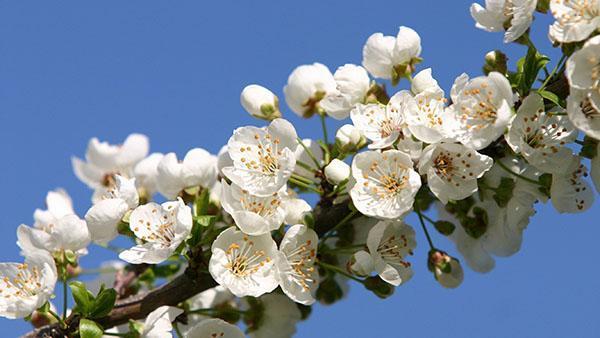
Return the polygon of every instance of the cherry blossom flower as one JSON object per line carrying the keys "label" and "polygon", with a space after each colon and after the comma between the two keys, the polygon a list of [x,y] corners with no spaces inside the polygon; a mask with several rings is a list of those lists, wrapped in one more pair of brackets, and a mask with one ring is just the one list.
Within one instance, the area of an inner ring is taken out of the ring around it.
{"label": "cherry blossom flower", "polygon": [[193,327],[185,333],[185,337],[212,338],[244,338],[244,334],[241,329],[236,326],[229,323],[221,319],[213,318],[202,321]]}
{"label": "cherry blossom flower", "polygon": [[334,78],[336,83],[336,92],[327,92],[327,94],[320,103],[320,106],[327,114],[335,119],[340,120],[347,118],[351,109],[357,104],[363,102],[370,87],[370,82],[367,71],[363,67],[351,64],[347,64],[338,68],[334,74]]}
{"label": "cherry blossom flower", "polygon": [[169,258],[183,241],[187,238],[190,233],[192,226],[192,218],[191,209],[186,206],[180,198],[178,201],[171,201],[163,203],[162,205],[152,202],[138,207],[133,210],[129,218],[129,227],[138,239],[143,240],[143,245],[142,243],[120,253],[118,257],[127,262],[134,264],[139,264],[143,263],[152,264],[157,264],[162,262]]}
{"label": "cherry blossom flower", "polygon": [[600,139],[600,106],[595,104],[597,101],[600,105],[600,94],[598,95],[591,91],[579,90],[571,87],[570,94],[567,99],[567,115],[573,124],[587,135],[596,139]]}
{"label": "cherry blossom flower", "polygon": [[338,159],[334,159],[324,168],[324,172],[327,180],[332,184],[336,185],[348,179],[350,175],[350,166],[344,162]]}
{"label": "cherry blossom flower", "polygon": [[486,76],[482,76],[471,79],[464,73],[456,79],[452,87],[451,94],[453,104],[452,108],[459,124],[460,132],[457,138],[460,142],[476,150],[483,149],[503,134],[511,118],[513,103],[513,96],[510,84],[504,76],[497,72],[491,72]]}
{"label": "cherry blossom flower", "polygon": [[49,253],[39,250],[33,250],[25,253],[25,259],[24,263],[0,263],[0,284],[2,287],[0,290],[0,316],[11,319],[22,318],[30,314],[51,298],[57,279],[57,271],[53,258]]}
{"label": "cherry blossom flower", "polygon": [[596,0],[554,0],[550,2],[550,9],[556,21],[549,27],[549,37],[554,41],[564,43],[583,41],[596,31],[600,26],[600,1]]}
{"label": "cherry blossom flower", "polygon": [[354,158],[352,165],[352,174],[356,182],[350,192],[352,200],[357,209],[364,215],[385,219],[398,219],[412,208],[415,196],[421,185],[420,176],[413,169],[413,164],[409,156],[398,150],[389,150],[382,153],[375,151],[369,151],[357,154]]}
{"label": "cherry blossom flower", "polygon": [[270,231],[277,230],[283,222],[286,215],[286,212],[282,204],[286,196],[285,187],[269,196],[262,197],[252,195],[234,184],[230,185],[226,182],[222,180],[222,206],[224,210],[230,214],[241,231],[250,235],[260,235],[270,233]]}
{"label": "cherry blossom flower", "polygon": [[261,119],[270,120],[281,117],[281,113],[279,110],[279,101],[276,95],[274,94],[268,89],[259,85],[253,84],[245,87],[240,96],[241,106],[251,115]]}
{"label": "cherry blossom flower", "polygon": [[563,111],[560,107],[547,112],[544,107],[543,98],[539,95],[534,93],[525,98],[517,113],[512,120],[508,132],[505,136],[506,141],[516,154],[520,154],[531,164],[546,172],[553,173],[564,173],[569,163],[567,159],[573,156],[572,151],[565,146],[577,138],[577,131],[566,115],[562,116]]}
{"label": "cherry blossom flower", "polygon": [[47,193],[45,202],[46,203],[47,210],[36,209],[34,212],[34,228],[46,229],[51,224],[55,223],[57,220],[65,216],[75,214],[71,198],[65,190],[61,189],[56,189]]}
{"label": "cherry blossom flower", "polygon": [[413,78],[411,82],[411,92],[415,95],[428,90],[433,91],[437,90],[441,90],[440,86],[439,86],[437,81],[432,77],[432,68],[427,68],[422,70],[416,74]]}
{"label": "cherry blossom flower", "polygon": [[434,273],[434,277],[440,285],[446,288],[456,288],[461,284],[464,278],[464,271],[459,261],[444,252],[437,250],[432,250],[429,254],[429,259],[428,264],[430,269]]}
{"label": "cherry blossom flower", "polygon": [[142,160],[134,167],[133,172],[134,176],[136,179],[136,185],[140,195],[144,196],[147,199],[153,196],[158,190],[158,166],[164,156],[162,153],[153,153]]}
{"label": "cherry blossom flower", "polygon": [[291,338],[296,331],[296,323],[301,320],[301,313],[296,304],[287,297],[283,295],[275,293],[271,293],[260,297],[263,309],[260,322],[256,324],[257,328],[249,333],[249,338]]}
{"label": "cherry blossom flower", "polygon": [[194,148],[189,151],[181,162],[178,161],[175,153],[167,153],[160,162],[157,168],[158,173],[157,180],[158,191],[168,199],[175,199],[183,190],[195,187],[210,188],[214,185],[217,179],[217,158],[202,148]]}
{"label": "cherry blossom flower", "polygon": [[593,190],[589,183],[586,179],[588,175],[587,168],[582,164],[580,158],[576,158],[569,162],[566,173],[562,174],[556,174],[552,175],[552,182],[550,194],[552,203],[556,210],[562,213],[576,213],[585,211],[590,208],[594,201],[594,195]]}
{"label": "cherry blossom flower", "polygon": [[356,150],[361,142],[363,138],[362,134],[358,128],[353,125],[349,124],[345,124],[338,129],[335,136],[336,142],[342,151],[349,151]]}
{"label": "cherry blossom flower", "polygon": [[298,145],[296,132],[292,124],[283,119],[274,119],[268,127],[262,128],[249,126],[236,129],[228,144],[228,150],[233,162],[233,166],[222,168],[223,173],[232,181],[243,189],[254,195],[267,196],[279,191],[286,183],[295,167],[296,161],[294,153]]}
{"label": "cherry blossom flower", "polygon": [[315,302],[314,294],[317,287],[318,273],[314,267],[315,263],[317,247],[319,238],[315,231],[302,224],[296,224],[288,229],[281,242],[275,265],[277,269],[277,278],[280,286],[284,293],[294,301],[305,305],[309,305]]}
{"label": "cherry blossom flower", "polygon": [[299,224],[304,222],[304,218],[305,214],[312,211],[312,207],[304,199],[293,197],[288,195],[288,198],[283,201],[283,207],[285,211],[285,215],[284,224]]}
{"label": "cherry blossom flower", "polygon": [[226,288],[238,297],[251,296],[256,297],[274,290],[278,285],[275,274],[274,259],[277,254],[277,246],[269,234],[257,236],[249,236],[231,227],[220,233],[211,246],[212,254],[209,263],[209,271],[216,282]]}
{"label": "cherry blossom flower", "polygon": [[445,204],[450,200],[460,200],[466,198],[474,193],[478,190],[477,179],[482,177],[491,167],[493,163],[492,157],[480,154],[478,152],[460,144],[448,143],[431,144],[423,150],[423,154],[419,162],[419,173],[423,175],[427,175],[427,182],[430,189],[441,202]]}
{"label": "cherry blossom flower", "polygon": [[144,322],[140,338],[171,338],[173,329],[172,322],[184,311],[178,308],[170,306],[161,306],[150,313]]}
{"label": "cherry blossom flower", "polygon": [[400,91],[391,98],[387,106],[377,104],[357,105],[351,112],[351,118],[355,127],[367,138],[373,142],[369,146],[370,149],[382,149],[389,148],[397,142],[397,148],[411,155],[412,158],[419,158],[421,147],[421,143],[413,140],[405,119],[403,112],[408,106],[413,96],[407,91]]}
{"label": "cherry blossom flower", "polygon": [[96,196],[96,202],[88,211],[85,216],[92,241],[101,245],[105,245],[112,240],[118,235],[118,225],[127,212],[137,206],[139,202],[139,198],[135,184],[135,179],[128,179],[116,174],[114,184],[100,196]]}
{"label": "cherry blossom flower", "polygon": [[283,89],[285,98],[287,104],[293,112],[302,117],[310,117],[320,109],[319,103],[328,93],[337,93],[337,85],[335,80],[329,69],[325,65],[318,63],[314,63],[310,65],[302,65],[298,67],[289,75],[287,83]]}
{"label": "cherry blossom flower", "polygon": [[62,253],[68,250],[80,256],[87,254],[87,247],[90,242],[90,235],[85,221],[81,219],[75,214],[71,214],[60,218],[53,223],[43,228],[29,227],[23,224],[18,227],[17,232],[18,239],[17,244],[24,252],[37,249],[47,251],[50,253]]}
{"label": "cherry blossom flower", "polygon": [[507,43],[513,42],[523,35],[529,28],[533,20],[533,14],[536,8],[537,0],[485,0],[486,6],[485,8],[477,3],[473,3],[470,9],[472,17],[476,22],[476,27],[491,32],[498,32],[506,30],[504,37],[504,42]]}
{"label": "cherry blossom flower", "polygon": [[72,165],[76,176],[84,183],[93,189],[110,186],[114,175],[119,175],[131,178],[133,167],[147,155],[149,150],[149,142],[147,136],[140,134],[130,134],[122,145],[112,145],[106,142],[101,142],[96,138],[92,138],[89,142],[86,154],[86,162],[76,157],[72,157]]}
{"label": "cherry blossom flower", "polygon": [[414,64],[420,62],[421,44],[421,40],[418,34],[412,29],[407,27],[401,26],[396,37],[390,36],[385,36],[381,33],[375,33],[368,38],[363,48],[363,59],[362,64],[373,77],[385,79],[391,79],[396,81],[407,73],[411,73],[414,68]]}
{"label": "cherry blossom flower", "polygon": [[367,246],[372,259],[373,267],[381,279],[392,285],[397,286],[407,281],[412,277],[413,273],[410,262],[406,261],[407,256],[412,255],[416,245],[414,229],[402,222],[390,221],[380,221],[370,230],[367,239]]}

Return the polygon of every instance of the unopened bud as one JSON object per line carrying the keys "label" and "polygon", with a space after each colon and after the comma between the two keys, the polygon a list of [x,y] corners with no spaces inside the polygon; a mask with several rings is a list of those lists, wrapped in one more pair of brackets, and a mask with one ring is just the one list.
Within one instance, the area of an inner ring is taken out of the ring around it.
{"label": "unopened bud", "polygon": [[434,276],[440,285],[446,288],[456,288],[461,284],[464,278],[464,272],[460,263],[457,259],[450,256],[444,252],[439,250],[432,250],[429,254],[428,265],[429,269],[434,273]]}
{"label": "unopened bud", "polygon": [[39,328],[46,325],[56,322],[56,319],[46,312],[40,312],[36,310],[31,314],[31,318],[30,321],[33,327],[35,328]]}
{"label": "unopened bud", "polygon": [[350,166],[344,162],[338,159],[333,159],[325,168],[324,170],[327,181],[332,184],[336,185],[348,179],[350,175]]}
{"label": "unopened bud", "polygon": [[279,110],[278,97],[268,89],[259,85],[252,84],[245,87],[242,92],[240,98],[241,103],[245,110],[251,115],[257,118],[271,121],[272,120],[281,117],[281,113]]}
{"label": "unopened bud", "polygon": [[357,150],[362,138],[363,138],[361,133],[354,125],[346,124],[340,127],[336,133],[336,141],[339,147],[342,151],[347,152]]}
{"label": "unopened bud", "polygon": [[485,59],[485,64],[483,67],[483,71],[486,75],[494,71],[499,72],[502,74],[506,74],[507,70],[507,58],[505,54],[498,50],[494,50],[496,51],[491,51],[486,54]]}
{"label": "unopened bud", "polygon": [[374,269],[373,265],[373,261],[370,254],[363,250],[362,250],[355,253],[352,257],[348,265],[349,269],[358,276],[362,277],[369,276]]}

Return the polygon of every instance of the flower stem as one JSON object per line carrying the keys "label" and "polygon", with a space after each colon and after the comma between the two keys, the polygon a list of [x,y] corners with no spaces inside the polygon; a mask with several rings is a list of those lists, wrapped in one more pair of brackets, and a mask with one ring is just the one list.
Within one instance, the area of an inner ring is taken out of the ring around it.
{"label": "flower stem", "polygon": [[499,160],[496,161],[496,162],[502,169],[516,177],[533,184],[540,185],[542,185],[537,181],[532,179],[517,173],[516,173]]}
{"label": "flower stem", "polygon": [[435,249],[435,246],[434,246],[429,233],[427,229],[424,221],[424,217],[422,213],[417,209],[415,209],[415,213],[416,212],[418,216],[423,230],[425,234],[429,245],[432,250]]}
{"label": "flower stem", "polygon": [[306,177],[297,174],[293,174],[290,176],[296,180],[303,182],[307,184],[313,184],[314,182],[310,179]]}
{"label": "flower stem", "polygon": [[61,327],[64,327],[64,320],[55,312],[50,309],[48,309],[48,313],[54,317],[57,320]]}
{"label": "flower stem", "polygon": [[316,166],[316,168],[320,168],[321,166],[319,162],[316,158],[314,154],[311,150],[311,149],[307,147],[299,137],[297,139],[298,143],[302,146],[308,155]]}
{"label": "flower stem", "polygon": [[175,331],[177,335],[178,338],[182,338],[184,337],[178,325],[178,323],[174,323],[175,325],[174,324]]}
{"label": "flower stem", "polygon": [[322,114],[319,114],[321,122],[323,133],[323,140],[325,144],[328,144],[328,135],[326,125],[326,120],[325,122],[326,117],[325,113],[320,113]]}
{"label": "flower stem", "polygon": [[296,160],[296,164],[301,167],[309,171],[313,172],[317,170],[319,170],[319,168],[317,168],[310,166],[310,165],[299,160]]}
{"label": "flower stem", "polygon": [[289,182],[312,191],[316,193],[320,194],[324,193],[322,191],[318,189],[313,186],[306,183],[302,181],[300,181],[292,177],[290,177]]}
{"label": "flower stem", "polygon": [[67,282],[66,273],[64,273],[62,277],[63,291],[63,312],[62,316],[63,320],[66,320],[67,314],[68,293]]}
{"label": "flower stem", "polygon": [[340,274],[348,278],[358,282],[362,284],[365,282],[361,279],[356,277],[345,271],[341,268],[318,260],[317,264],[327,270],[335,272]]}
{"label": "flower stem", "polygon": [[546,78],[542,85],[541,86],[538,90],[538,91],[542,91],[546,87],[549,82],[555,75],[561,65],[566,59],[566,55],[564,54],[563,54],[560,59],[551,72]]}

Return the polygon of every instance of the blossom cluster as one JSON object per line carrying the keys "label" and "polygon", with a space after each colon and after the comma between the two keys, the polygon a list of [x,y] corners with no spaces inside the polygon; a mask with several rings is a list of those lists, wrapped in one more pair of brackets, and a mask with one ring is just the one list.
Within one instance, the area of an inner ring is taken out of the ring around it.
{"label": "blossom cluster", "polygon": [[[291,337],[298,321],[306,319],[314,302],[330,304],[346,295],[348,281],[355,281],[383,299],[412,278],[416,240],[416,230],[404,220],[414,211],[430,246],[425,262],[437,283],[446,288],[458,288],[465,276],[460,260],[433,244],[428,227],[448,237],[472,271],[487,272],[494,268],[496,258],[516,254],[537,203],[551,203],[559,213],[580,213],[590,208],[600,187],[600,0],[505,1],[500,0],[472,5],[471,12],[477,27],[489,31],[505,31],[504,41],[524,44],[529,51],[512,72],[500,50],[487,54],[482,76],[459,75],[449,90],[442,89],[430,68],[418,70],[422,49],[420,36],[412,28],[400,27],[396,37],[373,33],[364,44],[362,65],[344,64],[333,72],[321,63],[301,65],[292,71],[282,92],[289,110],[302,118],[320,118],[324,133],[322,140],[302,139],[281,111],[279,98],[271,90],[253,83],[242,90],[240,100],[246,111],[267,125],[239,127],[216,155],[200,147],[189,150],[182,159],[174,153],[151,153],[147,136],[132,133],[119,146],[91,138],[84,159],[72,158],[74,174],[93,191],[91,205],[83,217],[77,216],[69,195],[61,188],[47,193],[45,210],[35,210],[33,226],[19,225],[16,238],[25,263],[0,263],[0,316],[27,319],[35,325],[56,323],[64,330],[70,329],[72,316],[57,315],[51,302],[57,280],[70,285],[76,305],[71,311],[80,319],[74,332],[84,337],[127,334],[134,337],[171,337],[173,331],[188,337],[244,337],[236,322],[244,321],[249,337]],[[184,276],[211,278],[210,286],[191,298],[165,302],[141,320],[115,327],[99,325],[120,297],[153,288],[160,279],[173,283]],[[535,11],[552,13],[556,20],[549,30],[550,41],[563,47],[564,56],[538,85],[537,77],[550,61],[538,52],[527,34]],[[92,244],[113,249],[116,237],[127,238],[130,247],[116,249],[122,262],[102,266],[99,281],[84,284],[74,281],[83,271],[78,262]],[[329,141],[326,125],[327,118],[346,121]],[[386,86],[407,82],[408,86],[389,95]],[[138,271],[121,292],[123,275]],[[566,93],[552,87],[563,80],[568,86]],[[316,206],[308,203],[310,193],[319,197]]]}

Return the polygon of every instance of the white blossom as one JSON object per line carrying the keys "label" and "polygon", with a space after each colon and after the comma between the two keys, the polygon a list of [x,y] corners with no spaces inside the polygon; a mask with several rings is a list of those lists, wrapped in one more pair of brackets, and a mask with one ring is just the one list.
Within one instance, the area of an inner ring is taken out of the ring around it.
{"label": "white blossom", "polygon": [[450,143],[440,143],[431,145],[424,149],[423,154],[419,162],[419,173],[422,175],[427,175],[427,182],[430,189],[439,200],[444,204],[451,200],[461,200],[473,194],[478,190],[477,179],[482,177],[492,166],[493,162],[492,158],[488,156],[480,154],[476,151],[460,144]]}
{"label": "white blossom", "polygon": [[571,88],[570,93],[567,99],[567,115],[573,124],[587,135],[596,139],[600,139],[600,94],[584,90],[579,90],[575,88]]}
{"label": "white blossom", "polygon": [[537,0],[485,0],[486,8],[477,3],[473,3],[470,9],[472,17],[476,22],[476,27],[491,32],[500,32],[506,30],[504,37],[504,42],[507,43],[513,42],[523,35],[529,28],[533,20],[533,14],[536,8]]}
{"label": "white blossom", "polygon": [[343,151],[348,151],[355,150],[358,146],[362,139],[362,134],[358,128],[353,125],[349,124],[345,124],[338,129],[336,133],[336,142]]}
{"label": "white blossom", "polygon": [[37,250],[44,250],[50,253],[61,253],[68,250],[78,255],[82,255],[87,254],[87,247],[90,242],[90,235],[85,221],[81,219],[75,214],[71,214],[60,218],[53,223],[44,228],[29,227],[21,223],[17,230],[18,246],[24,251]]}
{"label": "white blossom", "polygon": [[564,43],[576,42],[584,40],[594,33],[600,26],[600,1],[596,0],[552,0],[550,3],[550,10],[556,21],[549,27],[549,35],[552,41]]}
{"label": "white blossom", "polygon": [[282,204],[286,196],[285,187],[269,196],[255,196],[242,189],[235,184],[229,185],[224,179],[222,182],[222,206],[225,211],[230,214],[241,231],[250,235],[258,235],[267,234],[271,231],[276,230],[280,227],[284,220],[286,212]]}
{"label": "white blossom", "polygon": [[325,65],[318,63],[314,63],[309,65],[302,65],[294,69],[288,78],[287,84],[283,88],[285,99],[287,104],[293,112],[302,117],[310,117],[319,110],[319,102],[329,93],[337,93],[337,85],[335,80],[329,69]]}
{"label": "white blossom", "polygon": [[127,212],[137,206],[139,202],[139,198],[135,184],[135,179],[129,179],[116,175],[114,184],[101,195],[96,197],[97,201],[88,211],[85,216],[92,241],[101,245],[105,245],[112,240],[118,235],[118,225]]}
{"label": "white blossom", "polygon": [[256,297],[274,290],[278,285],[275,273],[274,260],[277,254],[277,246],[269,234],[254,236],[246,235],[232,226],[219,234],[211,246],[212,254],[209,264],[209,271],[216,282],[225,287],[235,295],[239,297],[250,296]]}
{"label": "white blossom", "polygon": [[381,33],[376,33],[370,36],[363,47],[363,59],[362,64],[373,77],[379,78],[396,80],[404,75],[405,71],[412,72],[412,65],[418,61],[421,51],[421,40],[418,34],[412,29],[407,27],[401,26],[396,37],[390,36],[385,36]]}
{"label": "white blossom", "polygon": [[53,293],[57,277],[57,271],[53,258],[49,253],[39,250],[33,250],[26,252],[24,263],[0,263],[0,283],[1,287],[0,306],[0,316],[11,319],[22,318],[30,314],[50,299]]}
{"label": "white blossom", "polygon": [[101,142],[96,138],[92,138],[89,142],[86,154],[86,162],[76,157],[72,157],[72,165],[76,176],[84,183],[93,189],[109,186],[114,175],[119,175],[131,178],[133,167],[147,155],[149,150],[149,143],[148,139],[145,135],[137,134],[130,134],[122,145],[112,145],[106,142]]}
{"label": "white blossom", "polygon": [[374,270],[374,264],[373,259],[369,253],[364,250],[360,250],[353,254],[352,258],[349,265],[350,270],[357,275],[363,277],[369,276]]}
{"label": "white blossom", "polygon": [[406,282],[412,277],[413,273],[410,262],[406,261],[407,256],[412,255],[413,251],[416,246],[415,233],[412,227],[402,222],[392,221],[380,221],[369,231],[367,239],[367,246],[373,262],[373,267],[381,279],[392,285],[397,286]]}
{"label": "white blossom", "polygon": [[281,294],[271,293],[261,297],[260,300],[264,309],[259,323],[257,323],[257,329],[249,333],[249,338],[291,338],[296,331],[296,323],[301,320],[301,313],[297,306],[287,297]]}
{"label": "white blossom", "polygon": [[223,168],[222,172],[232,181],[243,189],[252,194],[265,196],[276,192],[284,186],[294,170],[296,162],[294,152],[298,145],[296,132],[292,124],[283,119],[274,119],[268,127],[264,128],[249,126],[236,129],[228,143],[228,150],[233,162],[233,166]]}
{"label": "white blossom", "polygon": [[333,159],[324,169],[325,176],[328,181],[332,184],[336,185],[348,179],[350,175],[350,166],[344,162],[338,159]]}
{"label": "white blossom", "polygon": [[427,90],[441,90],[440,86],[439,86],[437,81],[432,77],[432,72],[431,68],[427,68],[422,70],[416,74],[413,78],[411,82],[411,92],[416,95]]}
{"label": "white blossom", "polygon": [[409,156],[398,150],[389,150],[382,153],[375,151],[369,151],[357,154],[354,158],[352,165],[352,174],[356,182],[350,192],[352,200],[357,209],[364,215],[385,219],[398,219],[412,208],[415,196],[421,185],[420,176],[413,169],[413,164]]}
{"label": "white blossom", "polygon": [[138,207],[133,210],[129,218],[129,227],[138,239],[144,242],[120,253],[118,257],[127,262],[134,264],[139,264],[143,263],[152,264],[157,264],[162,262],[169,258],[183,241],[187,238],[191,231],[192,225],[192,218],[191,209],[186,206],[180,198],[178,201],[171,201],[163,203],[162,205],[152,202]]}
{"label": "white blossom", "polygon": [[251,115],[258,118],[269,120],[280,117],[279,105],[277,96],[268,89],[262,86],[254,84],[250,84],[244,88],[240,96],[241,106]]}
{"label": "white blossom", "polygon": [[199,323],[193,327],[189,330],[185,332],[185,337],[196,338],[244,338],[244,333],[238,327],[218,318],[212,318],[203,321]]}
{"label": "white blossom", "polygon": [[513,118],[509,127],[509,131],[505,136],[506,141],[516,154],[520,154],[531,164],[546,172],[553,173],[564,173],[570,163],[568,159],[573,156],[572,151],[566,145],[574,141],[577,136],[577,131],[567,116],[561,116],[564,112],[561,107],[554,108],[546,113],[543,98],[534,92],[524,99],[517,113]]}
{"label": "white blossom", "polygon": [[287,224],[297,224],[304,223],[304,218],[305,214],[312,211],[312,207],[305,200],[300,198],[289,197],[283,201],[283,207],[285,211],[285,218],[284,222]]}
{"label": "white blossom", "polygon": [[140,194],[148,198],[152,197],[158,190],[158,166],[164,156],[162,153],[153,153],[142,160],[134,167],[133,172],[136,181],[136,185]]}
{"label": "white blossom", "polygon": [[582,164],[580,158],[575,158],[568,163],[567,171],[563,174],[553,174],[550,194],[552,203],[556,210],[562,213],[576,213],[585,211],[590,208],[594,201],[594,195],[593,190],[589,183],[586,179],[588,175],[587,168]]}
{"label": "white blossom", "polygon": [[184,311],[176,307],[168,306],[160,306],[149,314],[142,327],[142,332],[140,338],[171,338],[173,329],[172,322]]}
{"label": "white blossom", "polygon": [[460,142],[476,150],[483,149],[503,134],[511,118],[513,103],[513,96],[510,84],[504,75],[497,72],[491,72],[486,76],[482,76],[471,79],[464,73],[456,79],[452,87],[451,94],[453,103],[451,107],[456,115],[460,130],[458,137]]}
{"label": "white blossom", "polygon": [[59,219],[65,216],[75,214],[71,198],[65,190],[61,189],[56,189],[47,193],[45,202],[47,210],[37,209],[34,212],[34,228],[44,229],[55,222]]}
{"label": "white blossom", "polygon": [[336,84],[336,91],[327,93],[320,103],[320,106],[327,114],[335,119],[340,120],[347,118],[351,109],[357,104],[363,102],[370,87],[370,82],[367,71],[363,67],[351,64],[347,64],[338,68],[335,72],[334,77]]}
{"label": "white blossom", "polygon": [[217,179],[217,158],[202,148],[194,148],[187,152],[183,160],[179,162],[175,153],[167,153],[157,166],[158,174],[157,179],[159,192],[168,199],[173,199],[177,197],[181,191],[194,187],[211,188],[215,183]]}
{"label": "white blossom", "polygon": [[413,98],[409,91],[400,91],[392,97],[386,106],[378,104],[357,105],[351,112],[351,118],[355,127],[360,130],[363,135],[372,142],[369,146],[370,149],[384,149],[390,147],[397,142],[397,148],[409,154],[413,158],[417,158],[420,154],[421,146],[420,142],[413,141],[403,113],[407,108]]}
{"label": "white blossom", "polygon": [[280,286],[284,293],[294,301],[305,305],[309,305],[315,302],[314,295],[317,287],[318,273],[314,266],[316,258],[317,248],[319,238],[315,231],[302,224],[297,224],[290,227],[285,234],[281,242],[275,265],[277,269],[277,278]]}

